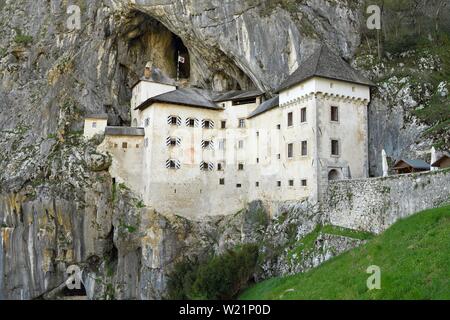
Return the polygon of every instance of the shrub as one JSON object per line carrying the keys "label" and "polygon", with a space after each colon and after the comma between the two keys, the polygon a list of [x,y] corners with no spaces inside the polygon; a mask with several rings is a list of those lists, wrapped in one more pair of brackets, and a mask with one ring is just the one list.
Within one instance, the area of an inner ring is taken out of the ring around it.
{"label": "shrub", "polygon": [[169,297],[172,299],[230,299],[236,296],[240,291],[246,287],[254,272],[256,267],[258,256],[258,246],[253,244],[248,244],[236,249],[228,251],[221,255],[212,257],[206,261],[201,263],[187,260],[177,264],[169,279],[168,285]]}
{"label": "shrub", "polygon": [[14,41],[18,44],[26,45],[32,42],[33,41],[33,37],[32,36],[23,34],[21,30],[17,29],[16,30],[16,35],[14,39]]}

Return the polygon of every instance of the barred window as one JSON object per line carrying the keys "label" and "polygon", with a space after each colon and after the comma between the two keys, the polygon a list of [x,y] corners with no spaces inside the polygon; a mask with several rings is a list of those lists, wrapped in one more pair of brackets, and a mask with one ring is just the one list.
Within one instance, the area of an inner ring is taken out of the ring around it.
{"label": "barred window", "polygon": [[173,116],[169,116],[167,121],[169,125],[176,126],[180,126],[181,124],[181,118],[179,116],[175,116],[171,115]]}
{"label": "barred window", "polygon": [[207,129],[213,129],[214,127],[214,121],[207,119],[203,119],[202,122],[202,128]]}
{"label": "barred window", "polygon": [[212,171],[214,168],[214,164],[210,162],[208,162],[202,161],[200,164],[200,170],[203,171]]}
{"label": "barred window", "polygon": [[187,118],[186,121],[186,126],[189,127],[198,127],[199,121],[198,119],[194,118]]}
{"label": "barred window", "polygon": [[203,149],[214,149],[214,142],[210,140],[202,140],[202,144],[201,145]]}
{"label": "barred window", "polygon": [[167,137],[166,141],[166,145],[170,147],[173,147],[181,145],[181,139],[177,137]]}
{"label": "barred window", "polygon": [[171,169],[175,169],[173,170],[180,169],[180,161],[174,159],[170,159],[166,161],[166,168]]}

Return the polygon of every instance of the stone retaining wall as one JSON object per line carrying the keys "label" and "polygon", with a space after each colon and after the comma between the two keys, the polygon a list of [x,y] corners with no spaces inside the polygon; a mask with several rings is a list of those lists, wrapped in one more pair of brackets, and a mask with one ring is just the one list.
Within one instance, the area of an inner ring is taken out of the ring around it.
{"label": "stone retaining wall", "polygon": [[399,175],[381,178],[354,180],[336,181],[330,182],[322,203],[324,213],[328,215],[331,224],[344,227],[378,233],[383,231],[399,219],[423,210],[440,206],[450,200],[450,168],[436,171],[403,175]]}

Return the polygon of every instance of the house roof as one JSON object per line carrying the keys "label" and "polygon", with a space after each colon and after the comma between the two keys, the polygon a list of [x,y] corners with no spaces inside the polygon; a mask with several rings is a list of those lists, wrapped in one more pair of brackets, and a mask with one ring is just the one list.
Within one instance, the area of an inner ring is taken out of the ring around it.
{"label": "house roof", "polygon": [[339,80],[370,86],[375,86],[373,82],[367,79],[359,72],[352,67],[340,57],[334,53],[325,45],[321,45],[312,55],[300,64],[299,68],[290,75],[279,87],[276,91],[279,92],[287,89],[299,83],[309,79],[315,76],[332,79]]}
{"label": "house roof", "polygon": [[143,110],[151,105],[156,102],[161,102],[175,104],[184,106],[197,107],[218,110],[224,110],[213,102],[209,92],[205,90],[190,88],[184,88],[162,94],[148,99],[141,104],[135,109]]}
{"label": "house roof", "polygon": [[92,119],[107,120],[108,118],[108,114],[104,113],[100,114],[89,114],[85,116],[85,119]]}
{"label": "house roof", "polygon": [[145,132],[144,128],[130,127],[119,127],[107,126],[105,130],[105,134],[107,135],[118,136],[145,136]]}
{"label": "house roof", "polygon": [[400,165],[402,162],[406,164],[410,167],[416,169],[423,169],[428,170],[430,169],[430,165],[426,162],[422,160],[414,160],[406,159],[402,159],[398,161],[397,161],[394,166],[394,169],[402,168]]}
{"label": "house roof", "polygon": [[216,93],[215,97],[213,99],[214,102],[233,101],[255,98],[262,95],[263,94],[261,91],[257,90],[249,90],[245,91],[241,90],[234,90],[232,91],[220,92]]}
{"label": "house roof", "polygon": [[450,159],[450,153],[448,152],[444,152],[444,154],[440,156],[438,160],[431,164],[432,167],[439,167],[442,161],[444,161],[446,159]]}
{"label": "house roof", "polygon": [[249,119],[259,115],[266,112],[279,106],[279,97],[278,95],[262,103],[252,112],[250,114],[248,117]]}

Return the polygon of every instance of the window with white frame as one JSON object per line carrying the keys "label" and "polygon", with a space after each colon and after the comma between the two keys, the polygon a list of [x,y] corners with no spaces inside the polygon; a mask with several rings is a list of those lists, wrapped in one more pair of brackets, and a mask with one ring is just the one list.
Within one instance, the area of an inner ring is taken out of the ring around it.
{"label": "window with white frame", "polygon": [[241,128],[245,128],[246,126],[246,120],[244,118],[240,118],[242,119],[239,119],[238,127]]}
{"label": "window with white frame", "polygon": [[305,107],[301,109],[301,123],[303,123],[307,122],[307,108]]}
{"label": "window with white frame", "polygon": [[331,155],[334,156],[339,156],[340,154],[340,150],[339,141],[334,139],[332,139],[331,142]]}
{"label": "window with white frame", "polygon": [[308,154],[308,145],[307,141],[301,141],[301,156],[307,156]]}
{"label": "window with white frame", "polygon": [[293,143],[289,143],[287,146],[287,153],[288,153],[287,155],[289,159],[292,159],[294,156],[294,145]]}

